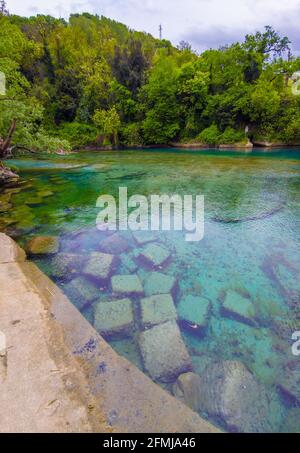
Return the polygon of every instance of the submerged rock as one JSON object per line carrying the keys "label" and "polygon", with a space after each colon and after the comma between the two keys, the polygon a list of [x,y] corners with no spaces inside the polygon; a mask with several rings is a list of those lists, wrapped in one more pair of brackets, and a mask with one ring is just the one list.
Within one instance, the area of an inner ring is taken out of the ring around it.
{"label": "submerged rock", "polygon": [[35,196],[37,197],[32,197],[25,200],[25,204],[29,206],[29,207],[33,207],[41,205],[44,203],[43,199],[40,197],[39,197]]}
{"label": "submerged rock", "polygon": [[138,275],[117,275],[112,277],[111,282],[112,289],[113,293],[120,295],[134,295],[138,296],[144,293],[142,285]]}
{"label": "submerged rock", "polygon": [[38,192],[37,193],[37,197],[43,198],[47,198],[52,196],[55,194],[52,191],[48,190],[42,190]]}
{"label": "submerged rock", "polygon": [[154,327],[140,334],[139,341],[139,345],[145,369],[154,380],[158,380],[164,382],[173,382],[179,375],[192,369],[191,359],[181,336],[181,334],[176,322],[168,322]]}
{"label": "submerged rock", "polygon": [[57,278],[72,278],[72,275],[82,272],[82,269],[87,260],[87,256],[71,253],[59,253],[51,260],[51,276]]}
{"label": "submerged rock", "polygon": [[26,248],[27,252],[31,255],[39,255],[56,254],[59,250],[59,238],[55,236],[38,236],[36,237],[35,237],[27,243]]}
{"label": "submerged rock", "polygon": [[296,433],[300,433],[300,408],[291,408],[293,409],[289,410],[288,414],[281,428],[280,432],[287,433],[295,434]]}
{"label": "submerged rock", "polygon": [[72,301],[77,307],[80,310],[84,308],[87,305],[98,299],[100,294],[100,289],[98,288],[91,282],[84,277],[77,277],[63,287],[64,292],[69,296]]}
{"label": "submerged rock", "polygon": [[12,208],[12,204],[6,201],[0,200],[0,213],[3,213],[8,211]]}
{"label": "submerged rock", "polygon": [[140,302],[141,320],[141,324],[143,328],[148,328],[169,321],[173,321],[177,320],[177,312],[171,295],[166,294],[164,295],[158,295],[142,299]]}
{"label": "submerged rock", "polygon": [[277,382],[279,388],[284,397],[287,399],[289,404],[300,405],[300,363],[296,362],[292,362],[291,366],[286,366],[282,374],[282,378]]}
{"label": "submerged rock", "polygon": [[93,252],[89,257],[86,264],[83,269],[84,274],[90,277],[104,282],[109,279],[114,269],[115,263],[116,263],[115,258],[113,255],[97,252]]}
{"label": "submerged rock", "polygon": [[156,237],[153,232],[145,231],[134,231],[136,232],[132,232],[132,234],[134,238],[138,245],[143,245],[148,243],[153,242],[156,240]]}
{"label": "submerged rock", "polygon": [[138,267],[134,260],[127,254],[123,254],[121,258],[122,265],[131,273],[133,273],[137,271]]}
{"label": "submerged rock", "polygon": [[107,337],[123,334],[121,335],[129,335],[132,333],[134,326],[134,317],[133,312],[132,303],[130,299],[123,299],[121,300],[112,301],[106,302],[102,302],[98,303],[95,309],[94,324],[97,331],[104,336]]}
{"label": "submerged rock", "polygon": [[127,241],[118,234],[113,234],[113,235],[106,238],[101,242],[100,246],[100,250],[106,253],[118,255],[123,253],[127,251],[129,247],[129,245]]}
{"label": "submerged rock", "polygon": [[163,267],[169,259],[170,257],[170,252],[166,249],[158,245],[154,244],[148,244],[150,245],[146,246],[140,254],[139,257],[140,260],[149,266],[154,268]]}
{"label": "submerged rock", "polygon": [[146,278],[144,286],[145,290],[145,296],[149,296],[161,294],[168,294],[175,295],[177,285],[177,281],[175,277],[164,274],[157,272],[153,272],[148,275],[150,276]]}
{"label": "submerged rock", "polygon": [[204,335],[208,326],[209,316],[211,308],[211,304],[209,300],[205,298],[188,295],[181,300],[178,306],[178,311],[180,322],[185,329],[190,330],[199,335]]}
{"label": "submerged rock", "polygon": [[270,403],[265,390],[263,386],[257,382],[252,374],[242,363],[235,361],[225,361],[209,365],[201,376],[199,390],[199,408],[210,416],[219,420],[229,431],[249,433],[262,432],[271,432],[272,428],[268,422],[270,410]]}
{"label": "submerged rock", "polygon": [[201,381],[200,376],[194,373],[190,372],[189,373],[185,373],[179,376],[176,382],[173,386],[172,391],[173,389],[173,395],[178,399],[191,408],[193,411],[198,412],[200,407],[200,403],[199,398]]}
{"label": "submerged rock", "polygon": [[226,294],[224,302],[222,308],[222,314],[227,317],[232,318],[250,325],[255,325],[255,314],[256,316],[255,308],[253,304],[250,299],[244,297],[237,292],[232,290],[228,290]]}

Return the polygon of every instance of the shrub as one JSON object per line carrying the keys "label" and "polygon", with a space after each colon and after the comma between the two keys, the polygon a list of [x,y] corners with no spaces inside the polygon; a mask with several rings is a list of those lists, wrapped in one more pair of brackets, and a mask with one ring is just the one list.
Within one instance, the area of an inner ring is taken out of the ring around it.
{"label": "shrub", "polygon": [[246,141],[245,134],[241,131],[237,131],[230,127],[228,127],[223,133],[220,137],[220,143],[225,144],[232,144],[236,143],[245,142]]}
{"label": "shrub", "polygon": [[211,126],[205,129],[199,134],[197,138],[200,142],[211,145],[216,145],[220,143],[220,138],[221,134],[218,128],[215,124],[212,124]]}
{"label": "shrub", "polygon": [[95,143],[97,136],[97,130],[95,126],[77,122],[71,123],[63,123],[56,132],[57,136],[64,140],[67,140],[70,144],[72,148],[81,148],[91,144]]}
{"label": "shrub", "polygon": [[143,143],[141,135],[140,127],[139,123],[133,123],[127,125],[122,128],[121,133],[121,141],[123,145],[128,146],[141,146]]}

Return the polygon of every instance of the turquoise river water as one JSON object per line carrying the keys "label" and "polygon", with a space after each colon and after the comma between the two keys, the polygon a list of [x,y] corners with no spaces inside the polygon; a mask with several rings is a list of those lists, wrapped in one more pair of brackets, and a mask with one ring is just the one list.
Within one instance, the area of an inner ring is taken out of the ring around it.
{"label": "turquoise river water", "polygon": [[[269,421],[273,431],[300,431],[300,376],[292,370],[299,369],[300,357],[292,354],[292,334],[300,328],[300,259],[299,250],[300,228],[300,150],[254,151],[250,153],[239,152],[160,150],[122,151],[118,152],[81,153],[64,156],[21,157],[8,163],[19,168],[20,181],[17,186],[0,193],[0,229],[11,235],[23,246],[34,236],[49,235],[60,237],[60,253],[74,253],[85,256],[99,250],[109,234],[96,230],[96,218],[99,210],[96,206],[97,197],[102,194],[118,195],[119,187],[128,187],[128,195],[140,194],[148,197],[153,194],[205,195],[205,235],[201,242],[186,242],[184,232],[156,232],[152,241],[169,252],[170,259],[154,271],[176,278],[176,286],[173,295],[176,308],[186,296],[200,297],[210,302],[205,327],[200,333],[190,325],[179,323],[182,337],[192,360],[194,372],[201,375],[207,366],[222,360],[236,360],[242,362],[265,388],[270,402]],[[38,256],[32,258],[70,297],[93,325],[96,305],[113,297],[109,282],[95,288],[100,293],[86,303],[84,288],[77,292],[68,290],[72,278],[82,277],[81,285],[85,278],[79,269],[59,275],[54,267],[54,255]],[[144,286],[153,269],[143,265],[137,259],[145,245],[138,244],[129,231],[119,232],[113,253],[119,257],[114,274],[137,274]],[[140,326],[137,320],[130,335],[108,335],[108,340],[114,349],[145,371],[138,344]],[[253,323],[233,315],[229,316],[221,309],[229,290],[250,302],[255,314]],[[283,384],[292,375],[292,396],[281,390]],[[161,384],[170,391],[173,382]],[[86,279],[87,291],[91,292],[91,282]],[[188,319],[193,322],[193,310]],[[210,414],[200,413],[206,417]]]}

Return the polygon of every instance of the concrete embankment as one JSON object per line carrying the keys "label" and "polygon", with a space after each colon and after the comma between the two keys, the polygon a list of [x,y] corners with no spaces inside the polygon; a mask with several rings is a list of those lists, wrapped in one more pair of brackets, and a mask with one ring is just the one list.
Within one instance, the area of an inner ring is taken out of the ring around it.
{"label": "concrete embankment", "polygon": [[154,383],[133,365],[118,355],[82,316],[54,283],[50,280],[32,263],[26,260],[25,254],[12,239],[0,232],[0,380],[1,384],[0,401],[0,432],[98,432],[105,433],[120,432],[169,433],[184,432],[189,433],[218,432],[218,430]]}

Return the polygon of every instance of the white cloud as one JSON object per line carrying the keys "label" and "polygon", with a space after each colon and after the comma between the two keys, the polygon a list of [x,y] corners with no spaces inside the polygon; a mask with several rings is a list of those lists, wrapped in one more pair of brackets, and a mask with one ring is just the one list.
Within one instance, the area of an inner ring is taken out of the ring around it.
{"label": "white cloud", "polygon": [[296,41],[295,48],[300,49],[296,30],[300,20],[300,0],[288,0],[284,1],[272,0],[140,0],[67,0],[51,4],[46,0],[41,0],[37,3],[33,3],[29,0],[7,0],[11,12],[24,15],[29,15],[35,12],[50,14],[67,17],[70,12],[81,12],[86,11],[105,15],[122,22],[135,29],[147,31],[158,37],[158,25],[162,23],[164,37],[176,44],[182,39],[190,40],[194,47],[199,50],[232,42],[243,37],[247,33],[251,33],[258,29],[262,29],[264,25],[269,24],[279,29],[281,33],[289,35]]}

